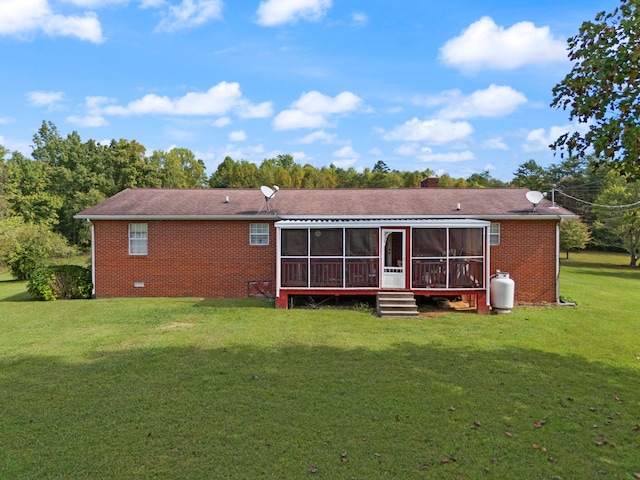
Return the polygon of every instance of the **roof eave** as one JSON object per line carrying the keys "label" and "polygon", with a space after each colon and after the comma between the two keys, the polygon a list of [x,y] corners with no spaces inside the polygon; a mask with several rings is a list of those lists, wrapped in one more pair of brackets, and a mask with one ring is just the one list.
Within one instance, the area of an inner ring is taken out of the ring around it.
{"label": "roof eave", "polygon": [[144,220],[148,221],[157,220],[277,220],[280,218],[276,215],[262,215],[254,214],[232,215],[90,215],[82,215],[80,214],[73,217],[74,219],[94,221],[95,220],[131,220],[140,221]]}

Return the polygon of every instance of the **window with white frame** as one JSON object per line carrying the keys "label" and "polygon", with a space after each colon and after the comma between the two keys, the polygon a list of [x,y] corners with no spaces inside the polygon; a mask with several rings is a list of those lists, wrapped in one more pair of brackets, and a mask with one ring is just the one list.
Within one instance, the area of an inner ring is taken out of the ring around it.
{"label": "window with white frame", "polygon": [[129,225],[129,255],[147,255],[148,247],[148,228],[146,223],[133,223]]}
{"label": "window with white frame", "polygon": [[250,245],[269,245],[269,224],[263,223],[251,223],[250,226]]}
{"label": "window with white frame", "polygon": [[490,230],[490,244],[491,246],[495,246],[500,245],[500,223],[491,223]]}

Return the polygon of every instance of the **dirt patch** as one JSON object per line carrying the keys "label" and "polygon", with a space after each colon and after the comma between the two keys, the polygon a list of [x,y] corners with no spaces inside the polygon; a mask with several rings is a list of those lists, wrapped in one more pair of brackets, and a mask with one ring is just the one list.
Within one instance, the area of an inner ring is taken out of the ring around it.
{"label": "dirt patch", "polygon": [[440,301],[434,301],[433,303],[423,304],[419,306],[420,317],[435,318],[442,315],[453,312],[458,313],[464,313],[469,312],[474,313],[477,311],[475,306],[471,307],[468,302],[459,300],[444,300]]}
{"label": "dirt patch", "polygon": [[173,322],[159,327],[157,328],[160,330],[168,330],[180,328],[190,328],[196,325],[194,323],[180,322]]}

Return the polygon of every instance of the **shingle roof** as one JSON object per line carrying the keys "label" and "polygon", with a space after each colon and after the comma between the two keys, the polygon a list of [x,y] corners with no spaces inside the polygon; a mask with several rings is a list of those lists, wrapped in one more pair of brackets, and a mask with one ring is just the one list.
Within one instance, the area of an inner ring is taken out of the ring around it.
{"label": "shingle roof", "polygon": [[409,188],[400,189],[280,189],[269,202],[271,211],[267,212],[265,199],[260,189],[127,189],[75,216],[82,219],[136,218],[244,218],[269,216],[279,218],[369,218],[392,217],[477,218],[526,217],[536,218],[547,217],[574,217],[573,213],[561,207],[553,208],[549,199],[544,199],[534,210],[526,197],[527,189],[457,189],[435,188]]}

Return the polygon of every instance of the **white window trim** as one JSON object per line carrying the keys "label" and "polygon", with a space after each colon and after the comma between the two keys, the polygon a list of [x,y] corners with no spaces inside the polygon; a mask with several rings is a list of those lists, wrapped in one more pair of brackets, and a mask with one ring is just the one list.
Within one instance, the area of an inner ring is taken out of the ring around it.
{"label": "white window trim", "polygon": [[269,223],[250,223],[250,245],[255,246],[266,246],[270,244]]}
{"label": "white window trim", "polygon": [[[134,256],[146,256],[148,253],[148,224],[144,223],[130,223],[128,226],[128,237],[129,255]],[[135,231],[137,226],[144,226],[144,230]],[[131,234],[144,234],[144,236],[134,236]],[[144,251],[140,248],[144,245]]]}
{"label": "white window trim", "polygon": [[500,245],[501,239],[501,230],[500,223],[492,222],[489,231],[489,236],[490,246],[496,246]]}

